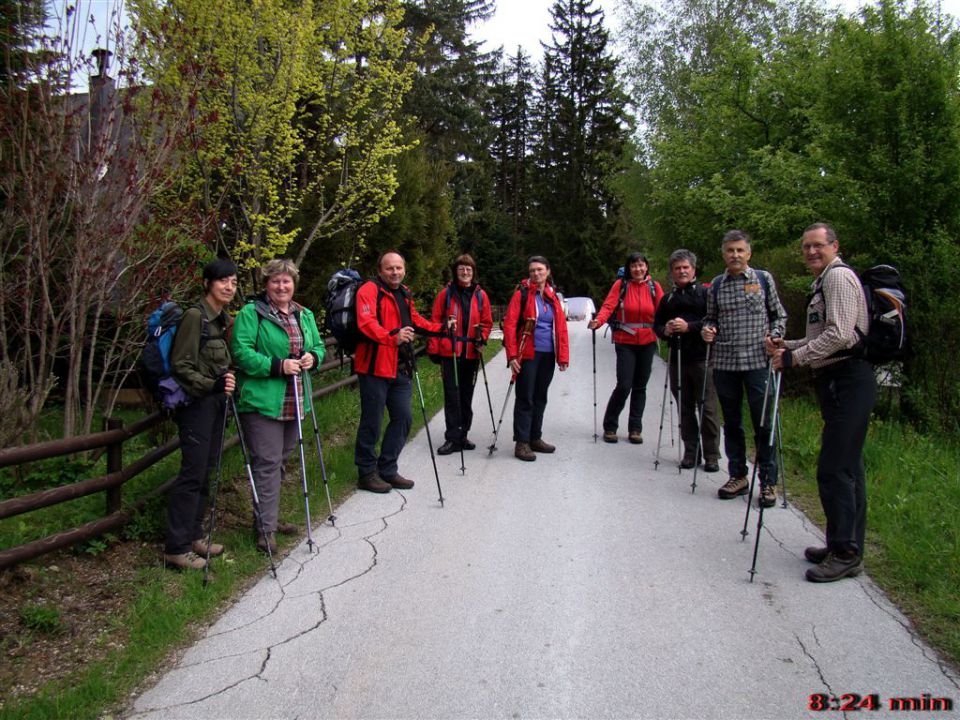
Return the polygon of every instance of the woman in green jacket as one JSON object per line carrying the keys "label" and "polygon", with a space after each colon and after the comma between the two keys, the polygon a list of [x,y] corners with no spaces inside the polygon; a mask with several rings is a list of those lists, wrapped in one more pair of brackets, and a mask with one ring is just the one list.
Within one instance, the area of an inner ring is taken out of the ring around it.
{"label": "woman in green jacket", "polygon": [[[262,533],[254,522],[258,548],[264,551],[275,549],[274,533],[295,534],[299,529],[293,524],[279,522],[278,513],[281,481],[285,476],[285,463],[296,446],[298,437],[293,377],[319,366],[325,354],[325,348],[312,312],[294,301],[293,296],[299,275],[296,265],[288,259],[273,259],[261,269],[265,292],[242,308],[235,319],[231,348],[239,371],[237,397],[238,411],[250,454],[250,461],[259,500],[263,526]],[[300,395],[299,406],[304,414],[312,410],[312,403],[304,403],[303,382],[297,384]]]}

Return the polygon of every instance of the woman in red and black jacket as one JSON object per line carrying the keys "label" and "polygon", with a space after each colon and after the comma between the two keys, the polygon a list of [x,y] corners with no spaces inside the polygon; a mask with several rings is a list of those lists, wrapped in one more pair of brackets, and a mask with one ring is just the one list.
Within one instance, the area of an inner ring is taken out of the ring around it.
{"label": "woman in red and black jacket", "polygon": [[528,261],[529,278],[522,281],[510,300],[504,320],[504,344],[509,364],[516,378],[516,397],[514,409],[514,423],[515,457],[525,461],[536,461],[535,452],[552,453],[556,447],[542,440],[542,424],[549,386],[553,378],[555,365],[564,372],[569,364],[569,346],[566,321],[561,301],[553,287],[548,260],[541,256],[533,256]]}
{"label": "woman in red and black jacket", "polygon": [[[415,309],[410,292],[402,283],[405,275],[405,262],[400,254],[392,251],[383,254],[378,262],[378,277],[361,285],[357,292],[356,302],[357,324],[361,334],[354,356],[354,369],[357,374],[361,401],[361,415],[355,446],[355,462],[359,473],[358,488],[373,492],[388,493],[392,488],[407,489],[414,487],[414,481],[399,475],[398,460],[412,425],[412,404],[413,342],[416,330],[440,332],[441,326],[422,317]],[[389,412],[389,421],[381,443],[379,456],[376,451],[384,409]]]}
{"label": "woman in red and black jacket", "polygon": [[[472,406],[476,374],[479,368],[480,345],[473,340],[478,338],[482,344],[487,341],[493,325],[489,297],[476,281],[476,263],[468,253],[455,258],[451,268],[454,279],[439,292],[434,301],[431,319],[447,327],[453,322],[452,337],[430,338],[427,352],[433,357],[439,356],[444,389],[445,442],[437,449],[437,455],[447,455],[461,450],[474,450],[476,445],[467,438],[472,423],[473,415]],[[454,368],[454,356],[457,364]]]}
{"label": "woman in red and black jacket", "polygon": [[613,329],[612,339],[616,350],[616,385],[610,397],[603,418],[604,442],[616,443],[619,418],[629,395],[628,440],[635,444],[642,443],[642,419],[646,398],[646,386],[650,376],[657,338],[653,330],[655,311],[663,295],[662,287],[649,276],[647,258],[640,253],[631,253],[628,257],[624,269],[625,276],[614,283],[594,320],[587,325],[593,331],[605,322]]}

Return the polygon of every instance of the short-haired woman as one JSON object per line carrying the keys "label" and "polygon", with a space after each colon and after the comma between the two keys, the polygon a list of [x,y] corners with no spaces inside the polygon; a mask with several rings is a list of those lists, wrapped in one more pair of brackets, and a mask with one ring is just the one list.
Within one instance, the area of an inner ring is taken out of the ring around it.
{"label": "short-haired woman", "polygon": [[293,378],[319,366],[325,354],[325,348],[312,312],[292,299],[300,276],[296,265],[288,259],[272,259],[261,270],[264,292],[246,304],[237,315],[232,338],[232,349],[239,370],[237,406],[250,454],[250,461],[259,500],[263,528],[258,528],[254,517],[254,529],[260,551],[276,550],[275,533],[294,534],[298,532],[296,525],[279,521],[280,486],[285,475],[285,464],[297,443],[297,425],[312,408],[312,402],[305,402],[304,383],[298,383],[301,418],[297,417]]}
{"label": "short-haired woman", "polygon": [[[437,455],[447,455],[461,450],[474,450],[476,445],[467,438],[473,419],[472,405],[474,392],[474,379],[478,370],[481,349],[475,339],[487,342],[493,323],[489,297],[476,281],[476,263],[469,254],[461,254],[451,265],[452,279],[436,296],[433,306],[431,319],[448,327],[454,322],[451,332],[456,338],[470,338],[470,340],[431,337],[428,343],[428,354],[440,357],[444,394],[445,441],[437,450]],[[457,367],[453,368],[455,356]]]}
{"label": "short-haired woman", "polygon": [[225,309],[234,298],[237,286],[237,269],[233,261],[218,259],[206,264],[202,273],[204,293],[199,302],[185,310],[177,328],[170,354],[171,374],[191,399],[190,403],[177,409],[174,418],[178,428],[181,451],[180,471],[168,494],[168,502],[164,561],[167,568],[202,570],[206,567],[206,556],[222,555],[223,545],[211,543],[208,549],[202,526],[207,507],[210,473],[215,468],[221,449],[227,396],[235,390],[235,377],[230,371],[231,357],[227,339],[230,319]]}

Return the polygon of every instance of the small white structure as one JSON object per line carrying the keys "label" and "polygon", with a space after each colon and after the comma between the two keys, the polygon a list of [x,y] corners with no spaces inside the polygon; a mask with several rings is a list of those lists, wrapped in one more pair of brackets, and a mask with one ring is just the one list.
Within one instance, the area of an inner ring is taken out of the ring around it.
{"label": "small white structure", "polygon": [[579,321],[591,319],[596,310],[595,304],[592,299],[588,297],[572,297],[566,299],[567,311],[568,319],[572,321]]}

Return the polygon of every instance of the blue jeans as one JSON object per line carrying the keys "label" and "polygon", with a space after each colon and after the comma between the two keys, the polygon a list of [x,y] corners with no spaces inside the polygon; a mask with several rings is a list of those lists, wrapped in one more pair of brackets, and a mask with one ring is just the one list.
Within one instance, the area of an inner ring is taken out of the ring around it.
{"label": "blue jeans", "polygon": [[[411,408],[412,390],[411,378],[401,373],[395,378],[391,379],[365,374],[358,374],[361,405],[361,415],[355,446],[355,463],[361,477],[376,471],[384,478],[392,478],[398,474],[398,458],[405,444],[412,425],[412,412]],[[379,457],[376,451],[376,445],[379,438],[384,409],[388,411],[389,421],[381,443]]]}
{"label": "blue jeans", "polygon": [[[745,438],[742,414],[743,393],[745,389],[754,433],[754,437],[761,485],[775,485],[777,481],[777,468],[769,431],[773,418],[765,418],[765,428],[761,428],[761,418],[769,369],[765,367],[752,370],[738,371],[714,370],[714,384],[723,414],[724,446],[728,461],[728,472],[731,477],[746,477],[748,473]],[[772,398],[768,409],[772,412]]]}

